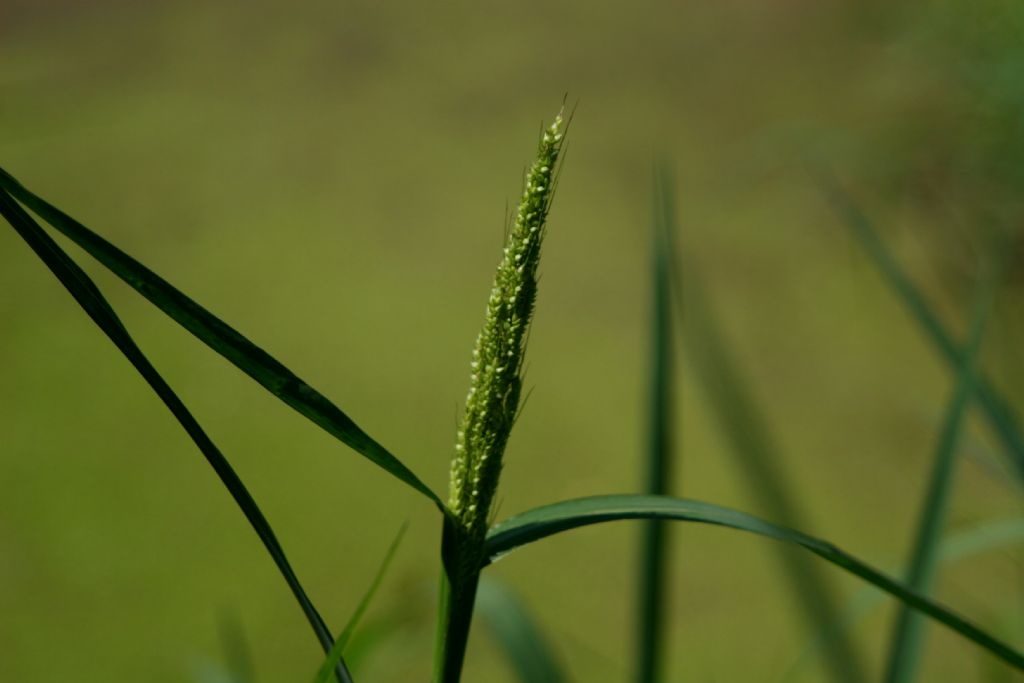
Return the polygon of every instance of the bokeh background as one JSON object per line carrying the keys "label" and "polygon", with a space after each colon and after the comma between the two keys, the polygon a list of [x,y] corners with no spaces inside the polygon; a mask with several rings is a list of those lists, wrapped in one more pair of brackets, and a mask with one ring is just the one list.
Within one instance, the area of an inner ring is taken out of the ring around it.
{"label": "bokeh background", "polygon": [[[452,3],[1,0],[0,5],[0,164],[33,189],[131,253],[249,336],[326,394],[437,490],[444,491],[469,358],[504,231],[540,127],[567,97],[577,108],[545,250],[539,303],[529,354],[530,398],[508,450],[498,517],[566,497],[635,490],[641,482],[646,383],[652,167],[659,158],[672,165],[682,246],[701,264],[705,288],[781,453],[772,467],[795,493],[806,528],[879,565],[896,568],[906,558],[951,382],[947,369],[824,200],[814,176],[829,168],[857,197],[945,321],[962,332],[978,267],[997,233],[1010,259],[982,359],[997,384],[1021,407],[1022,269],[1024,54],[1021,11],[1007,2],[818,2]],[[242,636],[261,682],[308,680],[321,660],[316,643],[275,568],[205,462],[163,406],[11,230],[0,234],[0,681],[212,681]],[[335,628],[346,620],[403,520],[411,527],[352,656],[358,681],[415,681],[429,678],[439,524],[427,503],[282,405],[75,249],[149,355],[237,467],[271,520],[312,596]],[[818,657],[799,658],[812,641],[770,543],[722,529],[674,526],[669,681],[827,681]],[[524,550],[493,568],[536,615],[575,681],[622,681],[630,670],[637,527],[623,523],[578,531]],[[768,515],[703,399],[692,365],[679,364],[677,493]],[[1024,639],[1021,550],[1009,546],[942,568],[940,599],[1019,647]],[[1022,514],[1020,492],[981,425],[972,421],[962,453],[949,526],[954,532]],[[1009,670],[938,626],[930,629],[922,681],[1015,681]],[[882,605],[853,629],[867,670],[880,672],[894,610]],[[474,630],[466,681],[513,681],[485,628]],[[857,596],[861,583],[826,569],[841,603]]]}

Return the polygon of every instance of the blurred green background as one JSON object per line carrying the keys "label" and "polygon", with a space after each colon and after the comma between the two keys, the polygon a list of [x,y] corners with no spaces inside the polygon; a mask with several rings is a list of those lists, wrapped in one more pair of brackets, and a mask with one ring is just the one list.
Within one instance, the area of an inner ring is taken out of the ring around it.
{"label": "blurred green background", "polygon": [[[796,492],[806,528],[879,565],[894,567],[906,558],[951,382],[947,369],[823,200],[814,169],[829,168],[860,198],[899,257],[954,329],[963,330],[978,259],[1000,232],[1011,260],[983,353],[985,368],[1018,406],[1022,405],[1024,154],[1024,18],[1013,2],[963,2],[470,3],[3,0],[0,4],[0,163],[25,184],[125,249],[263,346],[340,406],[437,490],[445,492],[456,421],[467,386],[469,357],[501,245],[506,207],[514,205],[542,121],[552,118],[566,92],[577,109],[549,233],[526,379],[533,392],[508,450],[498,517],[566,497],[636,490],[642,472],[652,167],[658,157],[672,162],[684,245],[700,263],[713,303],[783,454],[774,467]],[[245,633],[260,682],[309,680],[320,661],[318,646],[273,565],[202,457],[141,380],[11,230],[0,234],[0,681],[197,681],[224,662],[224,631]],[[358,681],[415,681],[429,678],[439,521],[428,504],[279,403],[75,249],[135,336],[235,465],[266,512],[314,599],[334,629],[345,621],[402,521],[411,529],[369,617],[370,631],[391,634],[353,661]],[[780,681],[810,640],[770,543],[724,530],[674,525],[669,681]],[[552,638],[574,681],[622,681],[630,670],[637,527],[623,523],[574,532],[523,551],[492,569],[519,592]],[[680,363],[678,493],[766,515],[703,402],[692,368]],[[1024,639],[1023,551],[1007,547],[941,569],[940,599],[1019,647]],[[963,450],[949,525],[955,531],[1022,514],[1021,495],[984,429],[972,422]],[[1007,669],[941,627],[932,627],[921,681],[1014,680]],[[888,603],[856,626],[856,640],[872,673],[881,671],[893,612]],[[486,631],[475,629],[465,680],[512,681]],[[843,600],[862,584],[826,569]],[[791,681],[826,680],[814,658]]]}

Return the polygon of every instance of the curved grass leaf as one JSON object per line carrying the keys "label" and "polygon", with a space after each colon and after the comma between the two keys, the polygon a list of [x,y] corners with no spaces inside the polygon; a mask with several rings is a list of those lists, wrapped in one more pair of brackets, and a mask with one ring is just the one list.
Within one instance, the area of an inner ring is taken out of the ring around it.
{"label": "curved grass leaf", "polygon": [[326,683],[329,679],[332,672],[342,660],[343,652],[360,621],[377,591],[406,532],[408,524],[404,523],[399,530],[387,551],[374,579],[328,653],[326,658],[314,679],[314,683]]}
{"label": "curved grass leaf", "polygon": [[427,497],[443,511],[444,507],[437,495],[389,451],[367,434],[340,409],[269,354],[155,273],[56,207],[32,193],[0,167],[0,186],[87,252],[175,321],[282,401],[366,458]]}
{"label": "curved grass leaf", "polygon": [[[995,521],[944,539],[939,546],[938,564],[944,567],[995,549],[1024,544],[1024,517],[1015,519]],[[781,678],[782,682],[796,680],[803,669],[829,638],[833,638],[850,631],[875,607],[879,605],[887,596],[869,585],[864,587],[851,598],[844,611],[844,616],[833,632],[818,635],[805,646],[785,675]]]}
{"label": "curved grass leaf", "polygon": [[552,648],[541,630],[518,596],[498,580],[484,576],[479,583],[476,604],[476,613],[489,627],[521,683],[564,683],[567,679],[556,659]]}
{"label": "curved grass leaf", "polygon": [[[64,286],[86,312],[142,376],[182,426],[206,458],[256,532],[292,591],[325,651],[334,643],[329,630],[305,592],[268,522],[235,471],[178,397],[141,351],[100,291],[85,273],[28,214],[10,195],[0,188],[0,212]],[[339,681],[349,681],[345,666],[341,662],[338,669]]]}
{"label": "curved grass leaf", "polygon": [[[906,579],[908,587],[925,595],[930,592],[937,565],[938,547],[948,514],[949,498],[955,471],[957,450],[968,407],[974,392],[977,361],[991,304],[991,288],[986,280],[978,286],[977,304],[967,349],[962,359],[953,396],[943,423],[929,485],[921,511],[910,567]],[[908,683],[914,679],[923,639],[924,626],[919,615],[902,605],[898,613],[890,648],[886,680],[890,683]]]}
{"label": "curved grass leaf", "polygon": [[[771,517],[791,528],[804,527],[806,516],[794,491],[778,465],[781,458],[777,440],[756,399],[719,324],[695,263],[690,260],[685,262],[685,287],[677,278],[676,285],[683,290],[678,299],[684,305],[687,318],[685,347],[705,396],[745,480],[750,494]],[[790,590],[808,627],[817,632],[831,632],[839,619],[839,601],[821,567],[792,547],[780,546],[778,552]],[[833,679],[847,683],[861,683],[868,680],[863,664],[850,639],[829,639],[826,663]]]}
{"label": "curved grass leaf", "polygon": [[940,604],[909,589],[899,582],[826,541],[766,521],[739,511],[703,502],[660,496],[632,495],[608,495],[571,500],[540,507],[512,517],[497,525],[489,532],[485,548],[489,561],[494,561],[516,548],[566,530],[604,522],[629,519],[667,519],[712,524],[745,531],[801,547],[892,595],[908,605],[944,624],[1019,670],[1024,670],[1024,654],[979,628]]}
{"label": "curved grass leaf", "polygon": [[[929,305],[921,292],[901,268],[878,234],[868,217],[834,179],[824,176],[820,180],[824,192],[846,227],[851,231],[917,323],[945,359],[950,367],[955,370],[961,366],[966,351],[955,339]],[[1020,422],[1013,408],[984,375],[979,374],[975,390],[975,395],[994,433],[1002,444],[1006,455],[1019,479],[1024,478],[1024,438],[1020,430]]]}

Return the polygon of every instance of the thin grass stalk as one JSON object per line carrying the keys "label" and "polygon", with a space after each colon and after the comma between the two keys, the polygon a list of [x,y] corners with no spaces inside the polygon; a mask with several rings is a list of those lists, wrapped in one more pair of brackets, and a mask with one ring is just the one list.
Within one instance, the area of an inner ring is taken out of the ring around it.
{"label": "thin grass stalk", "polygon": [[[669,188],[670,182],[667,170],[659,167],[655,174],[653,205],[651,315],[647,449],[646,468],[643,490],[647,494],[666,495],[671,493],[672,463],[672,444],[673,372],[670,297],[670,241],[674,226],[674,209]],[[652,683],[662,679],[664,664],[667,594],[667,523],[660,520],[642,522],[636,642],[636,661],[635,680],[639,683]]]}
{"label": "thin grass stalk", "polygon": [[[675,279],[678,303],[685,301],[687,316],[687,350],[706,397],[734,456],[738,458],[752,496],[778,523],[791,528],[806,528],[806,516],[797,503],[797,498],[779,469],[780,453],[772,434],[721,330],[704,289],[695,263],[691,259],[684,261],[686,272],[685,293],[680,279]],[[841,615],[838,598],[819,568],[791,549],[779,546],[779,557],[791,590],[808,628],[817,633],[833,633],[839,628]],[[838,636],[827,641],[826,663],[833,680],[849,683],[861,683],[867,679],[865,667],[849,638]]]}
{"label": "thin grass stalk", "polygon": [[[97,287],[85,273],[5,190],[0,189],[0,212],[100,328],[142,376],[179,422],[215,471],[265,546],[299,604],[324,650],[328,652],[334,642],[326,624],[302,587],[268,521],[237,474],[194,417],[136,344],[115,312]],[[343,683],[352,683],[343,660],[336,669],[337,679]]]}
{"label": "thin grass stalk", "polygon": [[[954,372],[962,366],[966,350],[954,337],[929,305],[923,294],[900,266],[879,235],[870,219],[834,179],[826,176],[819,179],[825,194],[845,226],[852,232],[912,317]],[[1019,415],[982,372],[975,380],[975,396],[993,433],[1001,444],[1012,469],[1020,480],[1024,480],[1024,436],[1021,431]]]}
{"label": "thin grass stalk", "polygon": [[[975,390],[977,365],[985,329],[992,303],[991,288],[984,281],[979,288],[969,339],[939,438],[929,485],[922,507],[906,584],[911,589],[926,596],[930,592],[938,563],[940,542],[948,515],[949,500],[955,474],[957,449],[969,405]],[[909,683],[914,680],[919,663],[925,625],[920,615],[903,605],[899,610],[892,637],[885,680],[889,683]]]}
{"label": "thin grass stalk", "polygon": [[471,382],[457,436],[456,453],[451,466],[450,493],[442,534],[442,569],[438,628],[434,666],[434,683],[456,683],[460,679],[480,571],[485,563],[483,548],[502,464],[502,457],[519,410],[526,341],[535,302],[540,251],[557,175],[556,167],[563,140],[563,118],[560,112],[553,124],[542,132],[536,159],[527,172],[523,192],[494,281],[487,307],[484,326],[476,341],[471,364]]}
{"label": "thin grass stalk", "polygon": [[409,523],[404,523],[400,528],[388,549],[373,580],[342,630],[338,636],[313,680],[313,683],[326,683],[342,658],[346,647],[378,590],[403,538]]}

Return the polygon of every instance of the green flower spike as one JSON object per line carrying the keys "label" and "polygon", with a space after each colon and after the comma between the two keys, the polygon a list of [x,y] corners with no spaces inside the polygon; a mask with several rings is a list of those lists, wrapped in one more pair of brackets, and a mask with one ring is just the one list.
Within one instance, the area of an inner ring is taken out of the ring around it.
{"label": "green flower spike", "polygon": [[484,542],[502,463],[502,456],[519,407],[526,337],[536,297],[538,264],[545,223],[553,192],[556,164],[564,137],[562,113],[542,134],[536,160],[526,175],[524,191],[496,275],[486,311],[486,320],[473,352],[471,382],[451,469],[450,497],[442,538],[443,573],[441,577],[438,636],[433,683],[458,683],[461,673],[480,573],[484,563]]}
{"label": "green flower spike", "polygon": [[498,484],[503,454],[519,405],[526,336],[534,306],[537,287],[537,270],[547,214],[553,194],[555,169],[563,138],[563,119],[561,112],[542,135],[536,160],[526,175],[523,195],[498,268],[486,311],[486,320],[473,352],[471,383],[457,439],[456,454],[452,463],[449,507],[466,539],[482,541],[486,533],[490,509]]}

